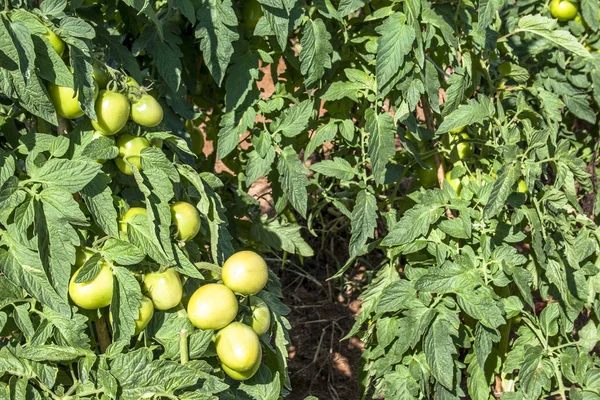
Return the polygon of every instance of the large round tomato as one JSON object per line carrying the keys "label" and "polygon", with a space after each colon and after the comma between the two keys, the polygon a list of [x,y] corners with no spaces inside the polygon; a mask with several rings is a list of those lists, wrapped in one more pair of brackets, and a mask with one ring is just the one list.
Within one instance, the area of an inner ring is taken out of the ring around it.
{"label": "large round tomato", "polygon": [[190,321],[198,328],[208,330],[208,329],[217,330],[223,328],[232,322],[236,317],[238,310],[238,304],[237,299],[232,291],[226,286],[222,284],[212,283],[204,285],[195,291],[191,297],[188,304],[187,310]]}
{"label": "large round tomato", "polygon": [[459,133],[461,134],[451,135],[451,160],[456,161],[471,157],[473,156],[473,149],[471,144],[463,140],[466,139],[470,139],[469,135],[465,133]]}
{"label": "large round tomato", "polygon": [[577,16],[578,10],[578,5],[567,0],[552,0],[549,7],[551,12],[552,16],[560,21],[568,21],[573,19]]}
{"label": "large round tomato", "polygon": [[260,358],[261,354],[261,347],[259,338],[252,328],[240,322],[234,322],[217,332],[215,339],[216,351],[221,362],[231,369],[239,372],[248,371],[252,369]]}
{"label": "large round tomato", "polygon": [[439,185],[436,167],[433,158],[430,158],[422,161],[431,169],[425,169],[420,166],[417,166],[416,175],[420,182],[423,187],[434,187]]}
{"label": "large round tomato", "polygon": [[138,317],[135,321],[135,335],[139,334],[148,324],[152,318],[154,314],[154,308],[152,300],[146,296],[142,296]]}
{"label": "large round tomato", "polygon": [[143,94],[136,102],[132,104],[130,117],[132,121],[142,126],[149,127],[154,127],[160,124],[163,118],[163,110],[161,106],[155,98],[148,94]]}
{"label": "large round tomato", "polygon": [[48,87],[49,96],[59,116],[70,119],[74,119],[82,116],[84,113],[78,101],[78,96],[72,88],[63,86],[59,86],[51,82]]}
{"label": "large round tomato", "polygon": [[140,170],[142,170],[140,156],[141,152],[144,148],[148,148],[150,144],[146,138],[136,136],[129,134],[122,134],[117,139],[117,145],[119,148],[119,156],[115,160],[117,167],[125,174],[130,175],[134,174],[131,168],[123,159],[126,156],[128,161],[134,165]]}
{"label": "large round tomato", "polygon": [[47,28],[46,27],[47,31],[43,34],[48,40],[51,45],[58,55],[61,57],[63,56],[65,49],[65,44],[63,40],[59,37],[51,30]]}
{"label": "large round tomato", "polygon": [[250,295],[259,292],[266,284],[268,280],[268,269],[265,261],[261,256],[254,252],[250,251],[240,251],[228,258],[225,262],[222,268],[222,275],[223,283],[235,292],[245,295]]}
{"label": "large round tomato", "polygon": [[462,187],[460,178],[456,178],[452,179],[451,176],[451,171],[447,171],[445,176],[447,181],[449,182],[451,186],[455,191],[457,195],[460,193]]}
{"label": "large round tomato", "polygon": [[113,135],[119,132],[126,124],[130,113],[130,104],[128,98],[123,94],[104,90],[100,92],[95,104],[95,110],[98,120],[96,121],[92,121],[92,124],[96,130],[101,132],[105,135]]}
{"label": "large round tomato", "polygon": [[250,369],[246,371],[238,371],[227,366],[226,364],[222,363],[221,366],[223,370],[227,375],[233,379],[240,381],[246,380],[252,377],[257,372],[260,367],[262,359],[262,347],[259,347],[259,355],[256,361],[254,366]]}
{"label": "large round tomato", "polygon": [[182,283],[178,273],[172,269],[168,269],[161,273],[149,273],[144,276],[144,287],[148,295],[152,300],[155,309],[160,310],[167,310],[176,306],[180,303],[182,296]]}
{"label": "large round tomato", "polygon": [[267,304],[259,297],[251,296],[249,299],[250,303],[250,307],[252,315],[245,320],[246,324],[252,327],[255,332],[259,335],[263,335],[269,330],[271,322],[271,317],[270,310]]}
{"label": "large round tomato", "polygon": [[98,64],[95,61],[92,66],[93,66],[93,77],[97,84],[100,89],[105,89],[108,83],[109,77],[108,73]]}
{"label": "large round tomato", "polygon": [[74,273],[69,284],[69,294],[73,302],[78,306],[84,309],[96,309],[108,306],[111,302],[113,293],[113,274],[109,264],[102,263],[98,275],[90,281],[82,283],[76,283],[75,280],[81,268]]}
{"label": "large round tomato", "polygon": [[246,31],[247,35],[251,36],[258,22],[263,15],[262,8],[260,4],[257,0],[247,0],[243,2],[242,14],[243,16],[243,26]]}
{"label": "large round tomato", "polygon": [[119,226],[120,231],[126,233],[128,224],[126,223],[135,215],[147,215],[147,211],[145,208],[141,207],[131,207],[123,216],[120,221]]}
{"label": "large round tomato", "polygon": [[174,203],[170,206],[172,219],[177,228],[177,237],[179,240],[188,241],[193,239],[199,232],[201,223],[199,211],[192,204],[182,201]]}

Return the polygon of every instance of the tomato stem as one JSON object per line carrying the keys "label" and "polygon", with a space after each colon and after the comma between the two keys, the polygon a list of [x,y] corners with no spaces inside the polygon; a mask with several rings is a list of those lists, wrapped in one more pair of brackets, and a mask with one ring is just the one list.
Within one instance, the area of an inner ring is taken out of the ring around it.
{"label": "tomato stem", "polygon": [[180,332],[180,345],[181,363],[182,365],[186,364],[189,360],[189,353],[187,337],[187,330],[183,328]]}

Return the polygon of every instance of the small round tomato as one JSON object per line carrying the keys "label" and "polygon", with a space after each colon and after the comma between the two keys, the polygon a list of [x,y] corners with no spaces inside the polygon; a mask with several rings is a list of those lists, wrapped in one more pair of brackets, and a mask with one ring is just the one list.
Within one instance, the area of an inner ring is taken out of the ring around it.
{"label": "small round tomato", "polygon": [[243,26],[248,36],[252,35],[257,24],[260,19],[263,15],[263,11],[260,3],[256,0],[247,0],[243,2],[242,12],[243,18]]}
{"label": "small round tomato", "polygon": [[81,308],[92,310],[108,306],[111,302],[113,293],[113,275],[112,270],[108,264],[102,263],[98,275],[88,282],[80,283],[74,282],[81,268],[74,273],[69,284],[69,295],[74,303]]}
{"label": "small round tomato", "polygon": [[221,363],[222,370],[230,377],[235,380],[242,381],[246,380],[254,376],[260,367],[262,359],[262,347],[259,347],[260,351],[259,350],[259,355],[253,367],[247,371],[238,371],[234,369],[230,368],[225,364]]}
{"label": "small round tomato", "polygon": [[560,21],[568,21],[573,19],[577,16],[578,10],[578,5],[567,0],[552,0],[549,7],[551,12],[552,16]]}
{"label": "small round tomato", "polygon": [[132,104],[130,116],[132,121],[133,121],[139,125],[147,127],[154,127],[160,124],[163,118],[163,111],[162,107],[154,97],[148,94],[143,94],[137,101]]}
{"label": "small round tomato", "polygon": [[520,193],[526,193],[528,192],[528,188],[526,183],[523,179],[519,179],[517,186],[517,192]]}
{"label": "small round tomato", "polygon": [[456,135],[451,135],[451,159],[456,161],[471,157],[473,156],[473,149],[471,144],[462,140],[471,138],[465,133],[461,133]]}
{"label": "small round tomato", "polygon": [[147,211],[145,208],[141,207],[131,207],[123,216],[120,221],[119,226],[120,231],[126,233],[127,231],[128,221],[135,215],[147,215]]}
{"label": "small round tomato", "polygon": [[177,306],[180,302],[183,294],[181,281],[178,273],[173,269],[168,269],[161,273],[149,273],[144,276],[144,287],[148,295],[152,300],[155,309],[160,310],[167,310]]}
{"label": "small round tomato", "polygon": [[461,128],[456,128],[449,131],[450,134],[452,135],[456,135],[463,132],[464,128],[465,127],[459,127]]}
{"label": "small round tomato", "polygon": [[233,292],[226,286],[222,284],[213,283],[204,285],[195,291],[189,301],[187,309],[189,320],[198,328],[206,330],[210,329],[215,330],[223,328],[232,322],[236,317],[238,310],[238,304],[237,299]]}
{"label": "small round tomato", "polygon": [[240,322],[233,322],[216,333],[215,342],[217,355],[222,363],[231,369],[239,372],[248,371],[252,369],[260,358],[261,354],[261,347],[259,338],[252,328]]}
{"label": "small round tomato", "polygon": [[136,166],[138,170],[142,170],[140,156],[141,152],[144,148],[148,148],[150,144],[146,138],[136,136],[129,134],[122,134],[117,139],[117,145],[119,149],[119,156],[115,160],[116,165],[124,174],[129,175],[133,174],[131,167],[127,164],[123,158],[126,157],[129,162]]}
{"label": "small round tomato", "polygon": [[60,57],[62,57],[64,53],[66,47],[64,41],[59,37],[51,30],[47,28],[45,29],[47,29],[44,35],[46,37],[53,48]]}
{"label": "small round tomato", "polygon": [[97,84],[100,89],[105,89],[107,85],[109,80],[109,76],[108,73],[97,63],[95,62],[92,64],[93,68],[93,77]]}
{"label": "small round tomato", "polygon": [[96,130],[101,132],[105,135],[113,135],[119,132],[126,124],[130,113],[130,104],[126,96],[120,93],[108,91],[105,90],[100,92],[95,104],[95,110],[98,120],[96,121],[92,121],[92,124]]}
{"label": "small round tomato", "polygon": [[270,310],[267,304],[259,297],[251,296],[249,299],[250,304],[250,308],[252,312],[251,316],[245,319],[245,323],[253,328],[253,329],[259,336],[264,334],[269,331],[270,326],[271,322],[271,317]]}
{"label": "small round tomato", "polygon": [[451,179],[451,171],[447,171],[445,177],[448,182],[455,191],[457,195],[459,194],[462,187],[460,178]]}
{"label": "small round tomato", "polygon": [[197,209],[192,204],[182,201],[174,203],[170,206],[172,219],[177,228],[177,240],[190,241],[199,233],[201,222],[200,215]]}
{"label": "small round tomato", "polygon": [[418,165],[416,170],[416,174],[422,186],[427,188],[431,187],[435,187],[439,185],[436,167],[433,158],[430,158],[422,161],[431,169],[425,169]]}
{"label": "small round tomato", "polygon": [[154,308],[152,300],[146,296],[142,296],[138,317],[135,321],[135,335],[139,334],[148,324],[152,318],[154,314]]}
{"label": "small round tomato", "polygon": [[84,114],[78,101],[78,96],[72,88],[63,86],[59,86],[51,82],[48,87],[49,96],[59,116],[70,119],[74,119],[83,116]]}
{"label": "small round tomato", "polygon": [[241,251],[234,254],[225,261],[221,271],[223,283],[235,292],[244,295],[250,295],[259,292],[266,284],[268,280],[268,268],[264,259],[256,253],[251,251]]}

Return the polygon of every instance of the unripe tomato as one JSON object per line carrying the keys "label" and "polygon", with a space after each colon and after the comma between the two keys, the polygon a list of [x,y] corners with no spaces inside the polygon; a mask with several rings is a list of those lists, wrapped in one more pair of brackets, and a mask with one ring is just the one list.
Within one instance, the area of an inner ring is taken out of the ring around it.
{"label": "unripe tomato", "polygon": [[136,166],[140,170],[142,169],[141,164],[140,155],[142,150],[149,147],[150,145],[147,139],[143,137],[140,137],[129,134],[122,134],[117,139],[117,145],[119,148],[119,156],[115,160],[116,165],[124,174],[129,175],[133,174],[131,167],[122,159],[126,156],[128,161]]}
{"label": "unripe tomato", "polygon": [[252,296],[249,298],[250,304],[250,308],[252,312],[251,316],[245,319],[245,323],[253,328],[253,329],[259,336],[264,334],[269,331],[270,326],[271,322],[271,317],[270,310],[267,304],[259,297]]}
{"label": "unripe tomato", "polygon": [[439,185],[436,167],[433,158],[430,158],[422,161],[431,168],[427,170],[418,165],[416,171],[416,176],[417,176],[422,186],[427,188],[430,187],[435,187]]}
{"label": "unripe tomato", "polygon": [[549,7],[551,12],[552,16],[560,21],[568,21],[573,19],[577,16],[578,10],[578,5],[567,0],[552,0]]}
{"label": "unripe tomato", "polygon": [[232,291],[226,286],[222,284],[213,283],[204,285],[195,291],[189,301],[187,309],[189,320],[198,328],[206,330],[210,329],[215,330],[223,328],[232,322],[236,317],[238,310],[238,304],[237,299]]}
{"label": "unripe tomato", "polygon": [[526,193],[528,192],[528,188],[527,185],[523,179],[519,179],[517,186],[517,192],[520,193]]}
{"label": "unripe tomato", "polygon": [[65,44],[63,40],[59,37],[51,30],[47,28],[45,29],[47,29],[44,35],[46,37],[53,48],[60,57],[62,57],[64,53],[65,49]]}
{"label": "unripe tomato", "polygon": [[221,365],[222,369],[227,375],[233,379],[240,381],[246,380],[252,377],[257,372],[260,367],[262,359],[262,347],[260,347],[259,357],[257,359],[255,364],[252,368],[247,371],[238,371],[229,367],[223,363]]}
{"label": "unripe tomato", "polygon": [[77,283],[74,281],[81,269],[80,267],[73,275],[69,284],[69,295],[74,303],[81,308],[92,310],[108,306],[111,302],[113,293],[113,274],[109,264],[102,263],[98,275],[90,281],[82,283]]}
{"label": "unripe tomato", "polygon": [[458,135],[451,135],[451,144],[452,148],[451,153],[451,158],[456,161],[471,157],[473,156],[473,149],[471,144],[467,142],[461,141],[461,139],[470,139],[469,135],[465,133],[461,133]]}
{"label": "unripe tomato", "polygon": [[92,64],[93,68],[93,77],[95,80],[97,84],[100,89],[105,89],[108,83],[109,77],[108,73],[99,65],[95,62]]}
{"label": "unripe tomato", "polygon": [[129,76],[128,76],[126,80],[126,84],[128,87],[132,87],[136,88],[140,86],[139,85],[137,81],[133,78]]}
{"label": "unripe tomato", "polygon": [[456,135],[463,132],[464,128],[465,127],[461,127],[459,128],[453,129],[448,132],[452,135]]}
{"label": "unripe tomato", "polygon": [[161,273],[149,273],[144,276],[144,287],[148,295],[152,300],[155,309],[160,310],[167,310],[177,306],[180,302],[183,294],[181,281],[178,273],[173,269],[168,269]]}
{"label": "unripe tomato", "polygon": [[130,111],[130,104],[126,96],[120,93],[108,91],[105,90],[100,92],[95,104],[95,110],[98,120],[91,122],[95,129],[105,135],[113,135],[119,132],[125,125],[129,117]]}
{"label": "unripe tomato", "polygon": [[70,119],[74,119],[82,116],[84,113],[78,101],[78,93],[76,96],[73,88],[63,86],[59,86],[51,82],[48,87],[49,96],[59,116]]}
{"label": "unripe tomato", "polygon": [[131,120],[139,125],[147,127],[154,127],[160,124],[163,118],[163,110],[161,106],[155,98],[148,94],[143,94],[131,107]]}
{"label": "unripe tomato", "polygon": [[186,123],[187,130],[190,136],[191,142],[191,149],[193,153],[199,156],[203,154],[204,144],[204,137],[201,130],[195,125],[193,121],[188,120]]}
{"label": "unripe tomato", "polygon": [[188,241],[192,240],[198,233],[200,229],[201,220],[200,219],[200,215],[197,209],[192,204],[182,201],[174,203],[170,206],[172,219],[177,228],[177,237],[179,240]]}
{"label": "unripe tomato", "polygon": [[120,231],[126,233],[128,224],[126,223],[135,215],[147,215],[147,211],[145,208],[141,207],[131,207],[123,216],[120,221],[119,226]]}
{"label": "unripe tomato", "polygon": [[234,254],[225,261],[221,271],[222,275],[223,283],[235,292],[245,295],[250,295],[259,292],[266,284],[268,280],[268,269],[265,261],[261,256],[254,252],[250,251],[241,251]]}
{"label": "unripe tomato", "polygon": [[257,24],[260,19],[263,15],[262,7],[258,1],[254,0],[245,0],[243,3],[242,13],[243,19],[243,26],[248,36],[252,35]]}
{"label": "unripe tomato", "polygon": [[260,358],[261,354],[261,347],[259,339],[256,333],[248,326],[239,322],[233,322],[222,329],[216,334],[215,341],[217,355],[222,363],[231,369],[239,372],[248,371],[252,369]]}
{"label": "unripe tomato", "polygon": [[451,179],[451,171],[447,171],[445,175],[446,179],[450,184],[451,186],[455,191],[457,195],[459,194],[462,187],[460,178]]}
{"label": "unripe tomato", "polygon": [[154,314],[154,308],[152,300],[146,296],[142,296],[138,317],[135,321],[135,330],[134,334],[136,335],[140,333],[148,324],[152,318]]}

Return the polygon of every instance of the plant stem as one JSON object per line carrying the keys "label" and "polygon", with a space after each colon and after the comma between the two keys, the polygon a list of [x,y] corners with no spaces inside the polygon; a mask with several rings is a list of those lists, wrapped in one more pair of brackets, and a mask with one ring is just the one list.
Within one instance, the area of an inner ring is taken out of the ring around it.
{"label": "plant stem", "polygon": [[100,351],[103,355],[111,342],[107,323],[104,314],[96,323],[96,329],[97,337],[100,348]]}
{"label": "plant stem", "polygon": [[184,365],[189,361],[189,351],[187,337],[187,330],[183,328],[180,332],[180,348],[181,364]]}

